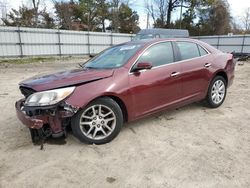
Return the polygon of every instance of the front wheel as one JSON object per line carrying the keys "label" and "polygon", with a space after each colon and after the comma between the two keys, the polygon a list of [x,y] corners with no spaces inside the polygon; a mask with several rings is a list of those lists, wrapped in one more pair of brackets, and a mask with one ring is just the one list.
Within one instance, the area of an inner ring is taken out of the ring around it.
{"label": "front wheel", "polygon": [[221,76],[216,76],[212,81],[209,87],[206,99],[208,106],[212,108],[216,108],[220,106],[224,101],[226,96],[227,89],[226,84],[227,84],[225,79]]}
{"label": "front wheel", "polygon": [[122,127],[123,123],[123,115],[121,109],[117,103],[113,99],[106,97],[100,98],[92,102],[83,109],[78,112],[72,119],[72,129],[73,133],[80,141],[91,144],[104,144],[114,139],[119,133]]}

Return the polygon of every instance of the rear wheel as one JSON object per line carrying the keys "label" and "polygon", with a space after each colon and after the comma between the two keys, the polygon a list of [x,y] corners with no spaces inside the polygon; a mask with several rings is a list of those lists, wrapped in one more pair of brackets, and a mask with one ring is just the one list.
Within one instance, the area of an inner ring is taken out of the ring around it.
{"label": "rear wheel", "polygon": [[74,134],[80,141],[91,144],[104,144],[114,139],[119,133],[122,127],[123,123],[123,115],[121,110],[119,106],[113,99],[106,97],[100,98],[92,102],[83,109],[78,112],[72,119],[72,130]]}
{"label": "rear wheel", "polygon": [[216,108],[218,107],[224,102],[226,95],[227,90],[226,85],[226,80],[221,76],[216,76],[212,81],[209,87],[206,99],[208,106],[212,108]]}

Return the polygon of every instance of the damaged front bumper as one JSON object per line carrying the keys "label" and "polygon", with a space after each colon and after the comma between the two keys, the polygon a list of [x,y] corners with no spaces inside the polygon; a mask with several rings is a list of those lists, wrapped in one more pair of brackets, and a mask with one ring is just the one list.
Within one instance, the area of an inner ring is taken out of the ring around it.
{"label": "damaged front bumper", "polygon": [[71,118],[78,110],[79,109],[75,108],[68,104],[64,102],[61,103],[56,105],[43,107],[28,107],[24,106],[25,99],[20,99],[22,100],[17,101],[15,105],[18,119],[31,130],[32,141],[34,141],[38,139],[39,138],[33,138],[36,137],[43,138],[51,136],[56,137],[63,136],[66,132],[66,128],[70,123]]}

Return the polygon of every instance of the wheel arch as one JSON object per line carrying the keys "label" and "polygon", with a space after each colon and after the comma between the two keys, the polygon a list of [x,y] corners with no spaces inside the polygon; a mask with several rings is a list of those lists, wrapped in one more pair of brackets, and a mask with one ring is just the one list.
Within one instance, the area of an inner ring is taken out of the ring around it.
{"label": "wheel arch", "polygon": [[220,70],[216,72],[212,75],[212,76],[208,83],[204,97],[206,95],[207,95],[208,90],[211,83],[216,76],[222,76],[226,81],[226,85],[228,85],[228,78],[227,74],[224,70]]}
{"label": "wheel arch", "polygon": [[[220,106],[224,101],[226,96],[226,90],[228,83],[228,79],[227,75],[225,71],[221,70],[222,71],[217,71],[212,77],[209,83],[208,89],[207,91],[206,98],[205,98],[207,106],[211,108],[216,108]],[[211,95],[213,84],[216,80],[217,81],[219,80],[215,78],[219,76],[222,77],[222,78],[218,78],[221,80],[223,78],[224,79],[226,83],[224,84],[226,84],[225,88],[225,92],[223,96],[223,98],[219,103],[215,103],[212,98],[212,95]]]}
{"label": "wheel arch", "polygon": [[128,120],[128,113],[127,108],[123,100],[120,98],[116,96],[112,95],[108,95],[104,96],[101,97],[108,97],[112,99],[116,102],[117,102],[117,103],[120,107],[122,111],[124,120],[124,122],[127,122]]}
{"label": "wheel arch", "polygon": [[213,77],[212,80],[217,76],[222,76],[226,81],[226,85],[228,85],[228,77],[226,72],[222,70],[221,70],[217,72],[216,72]]}
{"label": "wheel arch", "polygon": [[116,102],[118,104],[122,111],[123,117],[124,122],[127,122],[128,120],[128,111],[126,106],[123,100],[119,97],[114,95],[108,94],[106,95],[104,95],[96,97],[89,102],[88,104],[100,98],[102,98],[106,97],[110,98]]}

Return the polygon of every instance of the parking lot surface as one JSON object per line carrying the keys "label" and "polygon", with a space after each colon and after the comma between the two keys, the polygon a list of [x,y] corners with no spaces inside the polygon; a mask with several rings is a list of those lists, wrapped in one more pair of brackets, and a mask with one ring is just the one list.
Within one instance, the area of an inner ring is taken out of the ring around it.
{"label": "parking lot surface", "polygon": [[116,139],[106,145],[88,145],[81,143],[70,133],[64,142],[58,140],[45,143],[43,149],[39,146],[34,146],[31,141],[28,129],[17,119],[14,106],[16,100],[23,98],[18,88],[18,82],[35,75],[43,73],[49,73],[61,70],[75,68],[81,60],[76,58],[75,60],[59,61],[17,65],[13,64],[0,64],[0,145],[0,187],[102,187],[162,187],[166,188],[179,187],[191,188],[196,187],[216,187],[237,188],[250,187],[250,61],[236,68],[236,76],[233,84],[229,89],[224,105],[216,109],[208,109],[200,103],[192,104],[173,111],[167,111],[130,123],[126,124]]}

